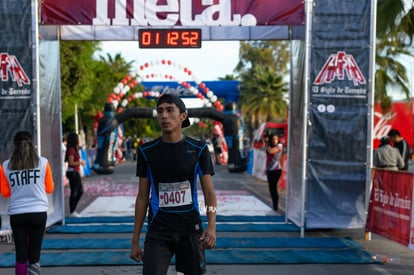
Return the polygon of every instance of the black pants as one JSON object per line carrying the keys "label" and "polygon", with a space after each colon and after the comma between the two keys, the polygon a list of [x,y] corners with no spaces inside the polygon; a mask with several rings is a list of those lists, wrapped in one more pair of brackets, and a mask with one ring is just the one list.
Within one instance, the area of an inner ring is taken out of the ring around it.
{"label": "black pants", "polygon": [[146,235],[144,245],[145,249],[143,263],[143,275],[162,275],[167,274],[167,270],[171,263],[171,258],[175,255],[176,270],[187,275],[198,275],[206,273],[205,255],[201,239],[200,241],[201,232],[185,235],[179,235],[172,233],[164,234],[149,231]]}
{"label": "black pants", "polygon": [[12,230],[15,244],[16,254],[16,262],[21,263],[25,263],[29,262],[29,264],[39,263],[40,261],[41,246],[45,230],[47,216],[47,212],[40,212],[38,213],[26,213],[22,214],[10,215],[10,223]]}
{"label": "black pants", "polygon": [[278,182],[281,176],[282,170],[268,170],[266,174],[267,174],[267,179],[268,183],[269,191],[272,201],[273,205],[273,208],[276,212],[278,209],[278,202],[279,198],[278,191]]}
{"label": "black pants", "polygon": [[80,173],[73,171],[69,171],[65,173],[69,181],[70,188],[69,207],[70,213],[74,212],[76,209],[78,203],[83,194],[83,188]]}

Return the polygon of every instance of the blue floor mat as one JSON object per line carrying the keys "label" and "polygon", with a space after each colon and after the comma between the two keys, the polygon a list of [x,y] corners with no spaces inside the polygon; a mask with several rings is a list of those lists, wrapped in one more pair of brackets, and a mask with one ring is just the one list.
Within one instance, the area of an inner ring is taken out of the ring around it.
{"label": "blue floor mat", "polygon": [[[218,249],[206,251],[206,262],[209,264],[363,264],[376,263],[368,252],[359,249],[351,248],[343,249],[320,249],[316,250],[302,249],[265,250],[247,249],[242,249],[222,250]],[[49,252],[42,252],[41,261],[41,266],[83,266],[118,265],[134,265],[138,264],[129,259],[129,250],[127,251],[87,251]],[[0,266],[5,267],[9,267],[14,266],[15,257],[14,253],[4,253],[0,258]]]}
{"label": "blue floor mat", "polygon": [[[329,237],[323,238],[299,238],[277,237],[266,238],[260,237],[253,238],[249,237],[219,237],[216,244],[216,248],[322,248],[326,249],[335,248],[362,248],[359,244],[348,238]],[[82,249],[131,249],[131,238],[86,238],[56,239],[52,239],[44,239],[42,246],[42,250],[59,250]],[[143,239],[141,239],[140,244],[144,243]]]}
{"label": "blue floor mat", "polygon": [[[68,224],[93,223],[134,223],[134,216],[119,216],[121,217],[104,216],[96,217],[78,217],[80,218],[69,217],[65,218],[65,223]],[[231,222],[229,221],[238,222],[285,222],[285,216],[230,216],[216,215],[216,222]],[[207,221],[207,216],[202,216],[202,221]]]}
{"label": "blue floor mat", "polygon": [[[330,237],[310,238],[266,237],[241,237],[237,236],[231,237],[218,237],[215,250],[206,250],[206,260],[208,264],[342,264],[364,264],[375,263],[369,253],[365,251],[359,244],[349,238]],[[111,265],[138,265],[128,258],[131,246],[130,238],[104,238],[94,238],[76,237],[83,233],[132,233],[133,227],[133,217],[92,217],[90,218],[71,218],[66,220],[66,225],[57,225],[49,228],[42,245],[41,266],[88,266]],[[283,216],[262,216],[250,217],[244,216],[234,217],[217,216],[217,232],[275,232],[300,231],[299,227],[291,223],[286,223]],[[13,267],[15,262],[15,252],[7,252],[0,255],[0,267]],[[61,233],[76,234],[60,238],[46,236],[51,233]],[[146,232],[146,226],[144,226],[142,232]]]}
{"label": "blue floor mat", "polygon": [[[48,233],[61,233],[70,234],[93,233],[133,233],[133,224],[94,224],[86,225],[84,224],[77,226],[73,224],[68,225],[54,226],[47,230]],[[216,231],[219,232],[299,232],[300,228],[293,224],[289,223],[252,223],[222,224],[218,223],[216,226]],[[144,233],[147,231],[147,227],[144,225],[141,232]]]}
{"label": "blue floor mat", "polygon": [[[48,233],[80,234],[83,233],[132,233],[134,218],[131,216],[126,216],[124,217],[92,217],[70,218],[65,218],[65,225],[55,225],[48,229]],[[216,218],[217,224],[216,228],[217,232],[278,232],[295,232],[300,231],[300,228],[291,223],[285,223],[285,216],[221,216],[219,214]],[[141,231],[145,233],[147,229],[145,223]],[[202,215],[203,222],[206,222],[206,217]],[[242,224],[234,224],[238,222]]]}

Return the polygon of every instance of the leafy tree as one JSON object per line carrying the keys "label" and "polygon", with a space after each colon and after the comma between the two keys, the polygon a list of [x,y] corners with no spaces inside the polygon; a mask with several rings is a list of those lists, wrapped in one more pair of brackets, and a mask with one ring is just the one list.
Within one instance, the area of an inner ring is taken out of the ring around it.
{"label": "leafy tree", "polygon": [[253,129],[257,128],[260,123],[267,121],[282,121],[286,119],[287,115],[287,106],[286,95],[288,91],[288,84],[284,81],[282,76],[275,74],[272,67],[265,67],[255,66],[250,72],[249,79],[245,79],[240,100],[240,103],[244,114],[250,114],[245,119],[247,123],[253,127]]}
{"label": "leafy tree", "polygon": [[[153,137],[151,138],[157,137],[160,133],[160,129],[157,121],[153,118],[141,118],[137,119],[131,119],[124,123],[125,127],[125,135],[135,136],[142,137]],[[137,107],[156,108],[156,99],[140,98],[141,99],[136,99],[128,104],[128,108]]]}
{"label": "leafy tree", "polygon": [[226,75],[223,77],[219,77],[218,80],[237,80],[237,77],[233,75],[228,75],[230,74]]}
{"label": "leafy tree", "polygon": [[[94,58],[94,54],[99,48],[99,42],[72,41],[70,42],[63,41],[61,44],[61,76],[62,96],[62,110],[63,129],[64,133],[75,130],[75,104],[78,108],[79,127],[87,133],[92,135],[95,119],[99,111],[102,111],[108,97],[121,80],[131,72],[133,62],[127,62],[120,54],[99,56],[98,60]],[[133,119],[124,123],[125,135],[145,137],[152,137],[158,134],[156,121],[153,119]],[[127,107],[155,107],[155,100],[142,98],[130,101]],[[143,91],[142,85],[138,84],[129,91],[124,97],[124,99],[137,92]]]}
{"label": "leafy tree", "polygon": [[211,137],[213,133],[213,127],[214,125],[212,120],[210,119],[198,119],[200,120],[195,120],[191,126],[187,128],[184,128],[183,131],[186,135],[191,136],[195,138],[207,139],[211,138]]}
{"label": "leafy tree", "polygon": [[95,81],[95,77],[94,73],[96,66],[96,62],[93,58],[93,55],[98,46],[97,42],[61,41],[60,46],[61,76],[62,113],[63,128],[65,132],[75,130],[74,116],[76,105],[80,111],[81,110],[88,107],[86,103],[90,99],[93,94],[93,88]]}
{"label": "leafy tree", "polygon": [[113,58],[109,53],[106,57],[99,56],[99,60],[95,60],[96,64],[94,72],[94,77],[95,81],[92,88],[93,89],[92,96],[87,101],[87,108],[83,108],[81,111],[82,118],[84,122],[83,126],[92,129],[95,121],[95,116],[100,112],[102,112],[107,99],[119,82],[128,74],[132,67],[132,62],[127,62],[120,54],[116,54]]}
{"label": "leafy tree", "polygon": [[284,75],[288,75],[289,71],[290,54],[288,41],[251,41],[247,42],[241,42],[240,51],[239,55],[240,59],[235,69],[235,72],[240,74],[242,77],[244,72],[248,72],[248,70],[255,67],[256,65],[264,67],[273,67],[275,72]]}
{"label": "leafy tree", "polygon": [[284,81],[284,77],[288,76],[289,70],[290,53],[288,49],[289,43],[285,41],[254,41],[252,42],[241,42],[240,51],[240,60],[235,69],[241,80],[241,84],[240,107],[244,116],[245,123],[248,131],[256,129],[261,122],[285,120],[287,115],[287,104],[286,95],[288,91],[288,84]]}
{"label": "leafy tree", "polygon": [[377,3],[377,17],[382,19],[377,21],[376,65],[375,80],[375,100],[380,101],[383,109],[391,105],[391,94],[390,89],[401,92],[408,99],[410,98],[409,81],[407,74],[406,67],[399,61],[405,58],[412,58],[412,54],[410,51],[414,28],[414,8],[412,7],[406,12],[406,1],[394,0],[379,0]]}
{"label": "leafy tree", "polygon": [[408,100],[410,97],[410,91],[408,85],[409,80],[408,79],[406,68],[396,57],[405,55],[410,56],[410,52],[406,50],[404,45],[399,46],[400,41],[379,40],[377,44],[376,59],[375,84],[375,100],[381,102],[383,109],[391,105],[391,95],[390,89],[400,91]]}
{"label": "leafy tree", "polygon": [[[377,19],[376,28],[377,30],[376,35],[381,38],[386,36],[390,33],[396,33],[405,34],[411,40],[413,35],[414,29],[414,12],[413,1],[395,0],[377,0]],[[411,1],[411,8],[409,4],[409,3]]]}

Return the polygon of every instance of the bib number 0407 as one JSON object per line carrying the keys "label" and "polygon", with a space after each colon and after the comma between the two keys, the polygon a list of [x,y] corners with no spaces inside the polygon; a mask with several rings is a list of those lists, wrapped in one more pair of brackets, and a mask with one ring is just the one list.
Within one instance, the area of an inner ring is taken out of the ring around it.
{"label": "bib number 0407", "polygon": [[188,205],[192,204],[191,189],[189,182],[171,183],[160,183],[159,194],[159,207],[174,207]]}

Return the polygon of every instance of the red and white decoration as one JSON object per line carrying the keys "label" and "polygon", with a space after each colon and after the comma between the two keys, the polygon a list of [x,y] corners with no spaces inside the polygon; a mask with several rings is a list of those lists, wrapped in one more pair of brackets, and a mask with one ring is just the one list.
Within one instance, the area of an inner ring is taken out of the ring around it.
{"label": "red and white decoration", "polygon": [[[142,81],[157,78],[162,78],[169,81],[175,81],[188,90],[196,97],[202,101],[204,106],[209,107],[214,106],[217,110],[222,111],[224,107],[211,90],[202,82],[196,78],[191,70],[176,63],[170,60],[161,59],[156,61],[147,62],[139,66],[139,68],[123,78],[108,96],[107,102],[112,104],[117,108],[119,112],[128,105],[129,102],[135,99],[145,97],[154,97],[156,98],[160,96],[159,92],[147,91],[141,92],[129,93],[134,87],[142,82]],[[166,73],[164,74],[160,74],[156,72],[160,66],[175,70],[178,69],[178,73],[174,75]],[[189,78],[190,76],[197,86],[193,86],[182,78]],[[151,70],[155,68],[155,73]]]}

